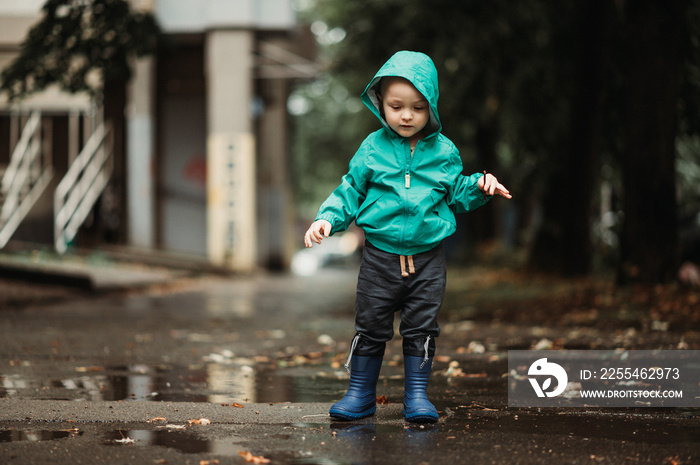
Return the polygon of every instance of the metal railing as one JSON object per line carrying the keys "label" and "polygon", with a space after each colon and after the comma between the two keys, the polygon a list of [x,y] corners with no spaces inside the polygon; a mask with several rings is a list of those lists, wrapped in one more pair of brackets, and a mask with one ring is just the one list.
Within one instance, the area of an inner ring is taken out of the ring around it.
{"label": "metal railing", "polygon": [[79,228],[83,223],[110,180],[113,169],[113,134],[109,127],[102,123],[95,130],[69,168],[66,174],[55,190],[54,201],[54,226],[55,248],[59,253],[64,253],[67,249],[68,245],[75,237]]}
{"label": "metal railing", "polygon": [[14,149],[9,163],[3,175],[0,184],[0,193],[2,204],[0,211],[0,248],[4,247],[49,184],[53,176],[52,162],[49,150],[42,150],[42,120],[40,112],[36,111],[30,114],[24,126],[21,136]]}

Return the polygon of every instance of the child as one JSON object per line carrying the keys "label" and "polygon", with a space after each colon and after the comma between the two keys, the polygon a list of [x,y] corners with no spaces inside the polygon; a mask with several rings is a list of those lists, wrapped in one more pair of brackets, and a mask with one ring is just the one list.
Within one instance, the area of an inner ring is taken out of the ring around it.
{"label": "child", "polygon": [[446,286],[446,267],[441,241],[456,231],[454,212],[466,212],[483,205],[495,194],[511,199],[509,191],[490,174],[461,175],[462,165],[457,148],[442,134],[437,109],[438,94],[437,71],[431,59],[422,53],[401,51],[390,58],[377,73],[362,94],[363,103],[379,118],[383,127],[366,138],[350,162],[349,171],[342,179],[341,183],[321,206],[316,219],[305,234],[305,246],[311,247],[333,233],[346,230],[353,220],[365,232],[366,243],[358,279],[356,299],[356,331],[346,366],[351,376],[347,394],[330,408],[330,416],[339,420],[355,420],[374,414],[376,407],[376,387],[386,343],[393,337],[393,313],[401,309],[400,332],[402,336],[405,372],[404,418],[411,422],[436,422],[439,417],[426,392],[435,350],[435,340],[440,331],[437,319]]}

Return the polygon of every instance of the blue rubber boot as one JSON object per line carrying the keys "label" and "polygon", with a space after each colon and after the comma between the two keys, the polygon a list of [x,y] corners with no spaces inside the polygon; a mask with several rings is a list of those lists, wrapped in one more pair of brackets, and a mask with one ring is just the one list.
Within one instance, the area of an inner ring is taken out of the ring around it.
{"label": "blue rubber boot", "polygon": [[429,400],[426,392],[431,372],[433,357],[424,358],[416,356],[404,355],[405,378],[404,408],[403,412],[405,419],[410,422],[421,423],[435,423],[439,418],[437,410]]}
{"label": "blue rubber boot", "polygon": [[357,420],[374,414],[376,410],[376,388],[383,357],[381,356],[352,356],[350,384],[347,392],[343,398],[332,406],[329,412],[332,419],[347,421]]}

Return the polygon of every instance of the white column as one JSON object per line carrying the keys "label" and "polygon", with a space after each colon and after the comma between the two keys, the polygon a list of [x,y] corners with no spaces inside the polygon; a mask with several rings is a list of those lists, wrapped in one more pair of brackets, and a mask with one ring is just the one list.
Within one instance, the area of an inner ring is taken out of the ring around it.
{"label": "white column", "polygon": [[127,137],[126,171],[127,206],[128,244],[151,249],[155,244],[155,211],[154,186],[155,182],[154,163],[154,127],[155,111],[153,103],[154,87],[154,58],[143,58],[136,61],[134,74],[128,89],[128,103],[126,111]]}
{"label": "white column", "polygon": [[205,45],[205,70],[207,89],[207,246],[210,262],[239,271],[252,271],[256,264],[255,165],[255,145],[250,110],[252,91],[252,55],[253,37],[252,32],[244,30],[215,30],[208,33]]}

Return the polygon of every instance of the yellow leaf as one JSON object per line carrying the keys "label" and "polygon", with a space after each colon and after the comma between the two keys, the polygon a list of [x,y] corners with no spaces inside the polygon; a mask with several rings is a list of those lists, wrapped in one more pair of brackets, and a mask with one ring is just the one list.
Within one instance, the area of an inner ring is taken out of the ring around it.
{"label": "yellow leaf", "polygon": [[270,463],[270,460],[262,456],[255,456],[249,451],[240,451],[239,454],[246,462],[248,462],[256,464],[261,464]]}
{"label": "yellow leaf", "polygon": [[188,419],[188,423],[190,426],[195,425],[207,425],[211,424],[211,421],[205,418],[199,418],[201,419],[189,420]]}

